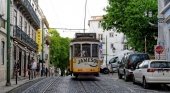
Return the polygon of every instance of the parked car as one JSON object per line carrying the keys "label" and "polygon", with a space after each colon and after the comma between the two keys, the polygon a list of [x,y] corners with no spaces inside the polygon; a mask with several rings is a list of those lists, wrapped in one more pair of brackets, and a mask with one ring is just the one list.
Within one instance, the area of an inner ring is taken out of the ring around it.
{"label": "parked car", "polygon": [[117,72],[118,64],[119,60],[118,56],[114,56],[116,57],[111,58],[109,62],[108,69],[109,67],[110,72]]}
{"label": "parked car", "polygon": [[160,60],[146,60],[141,63],[142,64],[137,65],[136,69],[133,72],[134,76],[133,74],[133,83],[140,82],[138,83],[142,83],[143,87],[143,88],[147,88],[150,86],[148,85],[152,83],[156,84],[154,83],[158,84],[156,83],[161,84],[170,84],[170,61]]}
{"label": "parked car", "polygon": [[101,64],[100,73],[109,74],[109,72],[110,72],[108,68],[104,63],[102,66]]}
{"label": "parked car", "polygon": [[145,60],[149,60],[149,55],[145,53],[132,53],[134,54],[129,54],[125,55],[119,63],[118,66],[118,76],[120,80],[124,75],[124,80],[127,81],[132,79],[133,77],[133,70],[135,70],[136,66],[139,62],[141,62]]}

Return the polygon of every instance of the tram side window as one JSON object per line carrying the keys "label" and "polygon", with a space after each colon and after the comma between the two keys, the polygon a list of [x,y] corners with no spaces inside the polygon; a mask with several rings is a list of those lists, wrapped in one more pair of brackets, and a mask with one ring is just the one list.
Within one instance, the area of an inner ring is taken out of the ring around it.
{"label": "tram side window", "polygon": [[92,47],[92,57],[98,57],[98,44],[93,44]]}
{"label": "tram side window", "polygon": [[81,50],[80,45],[81,44],[75,44],[74,47],[74,56],[76,57],[80,57],[81,55],[80,48]]}
{"label": "tram side window", "polygon": [[71,46],[71,57],[73,57],[73,46]]}
{"label": "tram side window", "polygon": [[88,44],[82,44],[82,57],[91,57],[90,50],[90,46],[92,45]]}

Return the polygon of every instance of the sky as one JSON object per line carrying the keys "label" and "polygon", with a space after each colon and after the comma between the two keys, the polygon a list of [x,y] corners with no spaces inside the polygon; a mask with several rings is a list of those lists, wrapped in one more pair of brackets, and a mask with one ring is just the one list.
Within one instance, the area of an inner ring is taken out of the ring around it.
{"label": "sky", "polygon": [[[48,21],[51,28],[59,28],[76,29],[84,29],[84,25],[85,7],[85,0],[39,0],[39,4]],[[86,19],[85,26],[87,30],[88,28],[88,20],[92,19],[91,18],[91,16],[99,16],[104,14],[106,13],[102,10],[107,6],[107,0],[87,0],[86,13]],[[62,37],[68,37],[73,38],[75,33],[78,32],[83,32],[83,30],[69,30],[57,29]],[[88,32],[88,31],[89,30],[85,31]]]}

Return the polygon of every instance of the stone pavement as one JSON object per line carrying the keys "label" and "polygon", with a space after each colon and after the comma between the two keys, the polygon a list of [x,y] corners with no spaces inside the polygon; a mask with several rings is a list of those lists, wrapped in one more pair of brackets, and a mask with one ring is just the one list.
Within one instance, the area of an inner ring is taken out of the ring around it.
{"label": "stone pavement", "polygon": [[20,86],[25,83],[35,80],[39,78],[40,78],[42,77],[37,77],[33,79],[29,80],[29,78],[27,77],[20,77],[19,76],[18,81],[16,85],[16,79],[11,79],[11,86],[6,86],[6,80],[4,81],[0,81],[0,93],[5,93],[19,86]]}

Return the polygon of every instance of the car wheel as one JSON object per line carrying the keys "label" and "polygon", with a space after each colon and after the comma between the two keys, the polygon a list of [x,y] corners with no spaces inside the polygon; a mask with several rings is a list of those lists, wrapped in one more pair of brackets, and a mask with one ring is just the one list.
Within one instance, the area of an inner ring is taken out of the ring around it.
{"label": "car wheel", "polygon": [[108,74],[109,73],[109,69],[105,68],[104,67],[103,72],[104,74]]}
{"label": "car wheel", "polygon": [[121,79],[122,79],[122,73],[121,75],[118,71],[118,78]]}
{"label": "car wheel", "polygon": [[133,74],[133,84],[136,84],[135,76]]}
{"label": "car wheel", "polygon": [[143,78],[143,88],[146,89],[149,87],[149,84],[147,83],[145,78]]}

